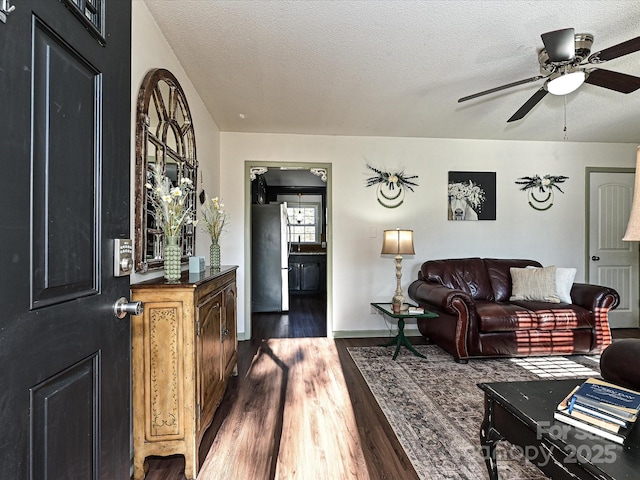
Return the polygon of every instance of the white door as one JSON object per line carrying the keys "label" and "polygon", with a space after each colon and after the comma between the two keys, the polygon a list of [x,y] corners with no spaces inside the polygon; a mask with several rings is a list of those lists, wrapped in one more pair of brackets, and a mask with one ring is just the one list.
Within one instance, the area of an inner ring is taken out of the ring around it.
{"label": "white door", "polygon": [[639,293],[639,257],[638,242],[630,242],[622,241],[630,213],[634,187],[634,172],[601,172],[591,171],[589,175],[589,239],[587,252],[588,258],[588,282],[614,288],[620,294],[620,305],[608,314],[611,328],[629,328],[638,327]]}

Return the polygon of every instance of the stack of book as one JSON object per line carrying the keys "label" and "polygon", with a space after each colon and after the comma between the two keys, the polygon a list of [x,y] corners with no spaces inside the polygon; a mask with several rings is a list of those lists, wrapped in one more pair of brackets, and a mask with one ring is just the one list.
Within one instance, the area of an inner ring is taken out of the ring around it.
{"label": "stack of book", "polygon": [[576,387],[558,406],[554,414],[555,419],[620,444],[624,444],[640,413],[640,393],[596,378],[589,378],[583,384]]}

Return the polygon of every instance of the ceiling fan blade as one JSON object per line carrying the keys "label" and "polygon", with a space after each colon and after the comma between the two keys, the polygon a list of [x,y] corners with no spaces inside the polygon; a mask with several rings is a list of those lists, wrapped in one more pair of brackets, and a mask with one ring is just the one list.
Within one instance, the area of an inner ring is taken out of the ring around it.
{"label": "ceiling fan blade", "polygon": [[519,110],[507,121],[508,123],[522,119],[531,109],[545,97],[548,92],[543,86],[531,96]]}
{"label": "ceiling fan blade", "polygon": [[548,55],[550,62],[560,62],[572,60],[575,56],[575,32],[573,28],[559,30],[545,33],[541,35],[541,37]]}
{"label": "ceiling fan blade", "polygon": [[619,92],[628,94],[640,88],[640,77],[638,77],[622,73],[601,69],[597,69],[590,71],[585,81],[587,83],[605,88]]}
{"label": "ceiling fan blade", "polygon": [[487,90],[480,92],[458,99],[458,103],[473,99],[478,97],[493,93],[516,86],[528,83],[539,80],[546,77],[539,75],[534,77],[514,82],[500,86]]}
{"label": "ceiling fan blade", "polygon": [[600,63],[626,55],[640,50],[640,37],[637,37],[594,53],[589,56],[588,61],[590,63]]}

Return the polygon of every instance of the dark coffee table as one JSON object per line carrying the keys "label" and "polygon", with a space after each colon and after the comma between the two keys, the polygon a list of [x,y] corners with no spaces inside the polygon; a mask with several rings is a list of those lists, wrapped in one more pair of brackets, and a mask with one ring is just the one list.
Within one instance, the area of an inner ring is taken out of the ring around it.
{"label": "dark coffee table", "polygon": [[494,480],[498,479],[495,447],[497,442],[504,439],[517,446],[524,456],[543,472],[555,480],[596,479],[603,480],[640,479],[640,426],[636,426],[625,445],[620,445],[554,420],[553,413],[559,402],[576,386],[582,383],[585,379],[482,383],[478,385],[485,392],[485,415],[480,434],[482,447],[490,478]]}

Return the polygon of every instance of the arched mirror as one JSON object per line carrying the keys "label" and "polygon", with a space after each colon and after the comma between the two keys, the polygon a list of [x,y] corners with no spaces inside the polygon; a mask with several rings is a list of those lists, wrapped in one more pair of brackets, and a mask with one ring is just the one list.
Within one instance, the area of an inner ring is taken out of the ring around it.
{"label": "arched mirror", "polygon": [[[194,131],[191,116],[186,98],[179,83],[172,73],[165,69],[153,69],[148,72],[143,81],[138,95],[136,125],[136,171],[135,204],[135,269],[139,272],[161,268],[163,264],[163,234],[161,224],[155,215],[146,185],[151,178],[154,166],[158,166],[174,185],[178,185],[181,178],[189,178],[196,186],[197,174],[197,163]],[[183,262],[195,253],[195,227],[189,224],[183,226],[180,238]],[[196,194],[193,190],[187,201],[195,209]]]}

